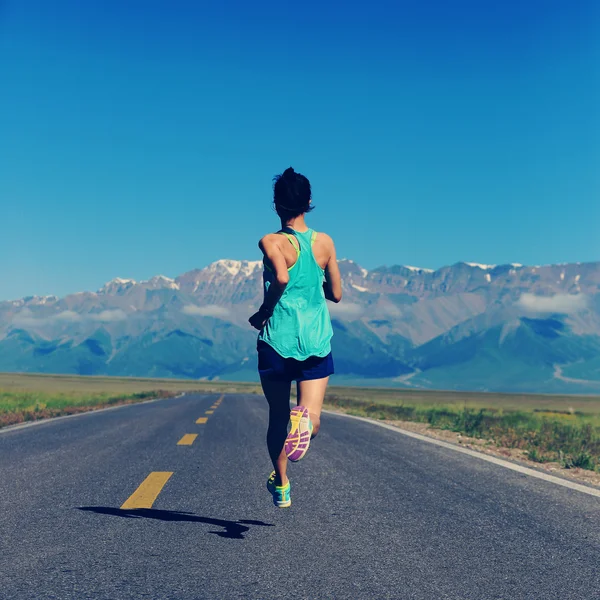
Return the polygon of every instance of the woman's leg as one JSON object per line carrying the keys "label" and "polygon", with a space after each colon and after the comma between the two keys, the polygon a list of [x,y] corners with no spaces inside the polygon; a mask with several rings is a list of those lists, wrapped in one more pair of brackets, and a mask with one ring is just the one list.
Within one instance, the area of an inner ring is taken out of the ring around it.
{"label": "woman's leg", "polygon": [[311,422],[313,427],[312,438],[316,436],[320,427],[320,419],[324,398],[329,377],[319,379],[300,381],[297,384],[297,404],[308,409]]}
{"label": "woman's leg", "polygon": [[265,377],[261,377],[262,388],[269,405],[269,424],[267,434],[267,448],[276,473],[275,485],[279,486],[284,485],[288,482],[286,473],[287,467],[287,458],[284,447],[290,415],[290,400],[291,382],[274,381]]}

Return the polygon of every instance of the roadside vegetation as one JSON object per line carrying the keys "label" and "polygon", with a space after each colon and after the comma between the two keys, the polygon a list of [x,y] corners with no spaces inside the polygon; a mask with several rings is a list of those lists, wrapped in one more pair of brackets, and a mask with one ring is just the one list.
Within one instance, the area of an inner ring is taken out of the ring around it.
{"label": "roadside vegetation", "polygon": [[224,393],[237,391],[251,393],[258,391],[259,387],[255,384],[233,384],[179,380],[132,378],[88,377],[28,374],[0,374],[0,427],[46,418],[78,413],[123,404],[133,403],[151,399],[173,396],[185,391],[197,391],[205,393]]}
{"label": "roadside vegetation", "polygon": [[391,421],[409,421],[425,423],[435,428],[449,430],[471,437],[486,440],[497,446],[522,450],[530,460],[537,462],[555,462],[566,468],[580,468],[600,472],[600,397],[521,395],[427,392],[381,391],[338,388],[326,396],[326,404],[331,408],[344,410],[350,414]]}
{"label": "roadside vegetation", "polygon": [[102,393],[90,394],[65,393],[17,392],[9,392],[1,391],[0,396],[0,427],[40,419],[73,414],[116,405],[136,402],[158,397],[165,397],[175,393],[162,391],[150,392],[141,392],[133,394],[118,394],[114,395]]}

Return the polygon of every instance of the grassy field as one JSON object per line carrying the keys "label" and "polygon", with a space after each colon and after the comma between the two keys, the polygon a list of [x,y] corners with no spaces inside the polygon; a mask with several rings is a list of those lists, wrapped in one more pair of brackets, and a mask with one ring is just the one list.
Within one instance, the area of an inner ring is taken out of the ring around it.
{"label": "grassy field", "polygon": [[326,398],[327,405],[354,414],[379,419],[413,421],[487,440],[499,446],[524,450],[530,459],[539,462],[557,462],[566,468],[577,467],[600,471],[600,396],[529,395],[425,391],[348,388],[331,388]]}
{"label": "grassy field", "polygon": [[137,402],[153,398],[170,396],[185,391],[201,391],[207,393],[245,392],[250,393],[258,392],[261,387],[255,384],[234,384],[161,379],[93,377],[62,376],[30,374],[0,374],[0,427],[22,422],[86,411],[119,404]]}
{"label": "grassy field", "polygon": [[[588,396],[505,394],[402,390],[377,388],[329,387],[326,399],[327,407],[378,419],[414,421],[484,439],[500,446],[525,450],[531,460],[559,462],[564,466],[600,470],[600,397]],[[261,393],[260,384],[157,379],[6,374],[0,374],[0,426],[31,420],[175,394],[185,391],[197,391],[207,393]]]}

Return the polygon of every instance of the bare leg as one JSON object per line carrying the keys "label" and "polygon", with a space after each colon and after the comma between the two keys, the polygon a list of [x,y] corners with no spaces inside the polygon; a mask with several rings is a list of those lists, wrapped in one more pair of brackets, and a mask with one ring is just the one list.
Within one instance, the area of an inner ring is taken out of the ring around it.
{"label": "bare leg", "polygon": [[273,381],[266,378],[261,378],[261,384],[266,398],[269,404],[269,424],[267,434],[267,448],[276,473],[275,485],[279,486],[287,484],[287,457],[284,448],[290,414],[290,402],[291,382],[283,382]]}
{"label": "bare leg", "polygon": [[316,436],[320,427],[320,419],[326,388],[328,383],[329,377],[320,379],[303,381],[297,382],[297,395],[298,399],[297,404],[306,407],[308,410],[313,427],[312,438]]}

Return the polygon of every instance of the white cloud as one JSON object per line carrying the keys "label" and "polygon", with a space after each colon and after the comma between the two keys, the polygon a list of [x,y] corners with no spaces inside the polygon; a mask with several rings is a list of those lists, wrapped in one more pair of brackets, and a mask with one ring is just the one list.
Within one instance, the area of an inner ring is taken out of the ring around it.
{"label": "white cloud", "polygon": [[87,319],[104,323],[120,321],[127,318],[126,314],[122,309],[109,310],[105,310],[99,313],[93,314],[82,315],[74,311],[66,310],[52,315],[36,317],[34,313],[28,308],[25,308],[13,317],[12,321],[13,325],[20,326],[30,327],[52,325],[58,323],[76,323]]}
{"label": "white cloud", "polygon": [[402,315],[402,311],[395,305],[386,303],[372,308],[372,313],[375,318],[382,316],[396,318],[400,317]]}
{"label": "white cloud", "polygon": [[93,320],[103,322],[105,323],[121,321],[126,319],[127,317],[126,313],[120,309],[116,309],[112,310],[105,310],[97,314],[90,315]]}
{"label": "white cloud", "polygon": [[205,316],[219,318],[224,318],[228,317],[230,313],[227,308],[216,305],[196,306],[198,305],[187,305],[183,307],[182,312],[185,314],[195,316]]}
{"label": "white cloud", "polygon": [[35,325],[38,320],[34,318],[31,310],[27,308],[24,308],[14,316],[12,320],[12,324],[19,326],[28,326]]}
{"label": "white cloud", "polygon": [[73,311],[67,310],[57,314],[46,318],[52,321],[56,320],[57,321],[76,322],[82,320],[82,316]]}
{"label": "white cloud", "polygon": [[338,304],[328,303],[330,314],[332,318],[336,318],[344,320],[354,320],[359,319],[367,314],[372,316],[372,318],[398,318],[402,315],[402,311],[398,307],[391,303],[382,303],[382,304],[366,306],[355,303],[343,302]]}
{"label": "white cloud", "polygon": [[356,319],[362,316],[366,308],[358,304],[350,303],[343,303],[335,304],[331,303],[328,304],[331,316],[343,319]]}
{"label": "white cloud", "polygon": [[77,322],[81,320],[81,316],[76,312],[68,310],[55,314],[44,317],[35,317],[33,312],[29,308],[25,308],[13,317],[12,322],[14,325],[21,326],[37,326],[55,323],[58,322]]}
{"label": "white cloud", "polygon": [[588,297],[582,294],[557,294],[553,296],[540,296],[529,293],[523,293],[517,302],[519,306],[530,311],[545,313],[572,313],[584,309],[588,306]]}

